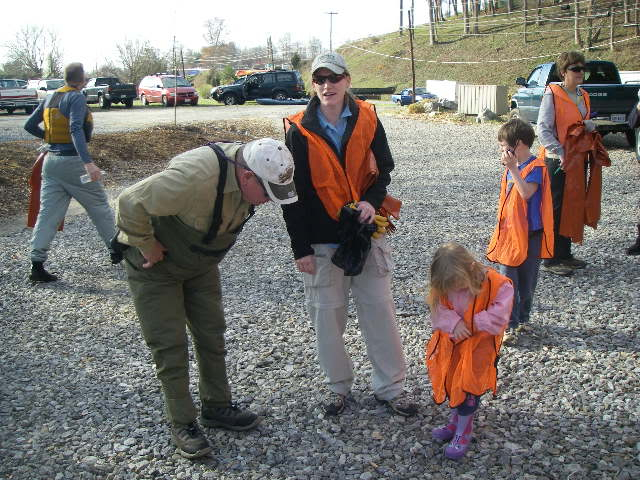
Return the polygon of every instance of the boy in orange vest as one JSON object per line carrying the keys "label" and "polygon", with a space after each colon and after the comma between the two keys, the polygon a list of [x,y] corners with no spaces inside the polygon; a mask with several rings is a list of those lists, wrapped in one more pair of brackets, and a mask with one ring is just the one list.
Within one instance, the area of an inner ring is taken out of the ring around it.
{"label": "boy in orange vest", "polygon": [[520,333],[529,320],[534,292],[536,287],[541,258],[552,258],[554,245],[553,220],[553,211],[549,175],[543,158],[538,158],[530,152],[535,136],[534,130],[529,123],[519,119],[512,119],[501,127],[498,133],[498,141],[502,151],[501,162],[506,168],[502,178],[497,217],[497,224],[487,250],[487,259],[500,264],[499,272],[512,281],[515,293],[513,307],[505,340],[509,339],[514,333]]}

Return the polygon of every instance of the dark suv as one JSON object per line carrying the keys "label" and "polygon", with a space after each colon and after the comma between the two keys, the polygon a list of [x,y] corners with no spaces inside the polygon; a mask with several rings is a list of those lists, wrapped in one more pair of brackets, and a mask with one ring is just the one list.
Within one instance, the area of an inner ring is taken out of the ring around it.
{"label": "dark suv", "polygon": [[210,96],[214,99],[227,105],[242,104],[249,100],[254,100],[258,98],[272,98],[278,100],[284,100],[290,98],[298,99],[305,95],[304,84],[299,72],[294,70],[276,70],[272,71],[252,74],[238,80],[234,84],[216,87],[212,89]]}

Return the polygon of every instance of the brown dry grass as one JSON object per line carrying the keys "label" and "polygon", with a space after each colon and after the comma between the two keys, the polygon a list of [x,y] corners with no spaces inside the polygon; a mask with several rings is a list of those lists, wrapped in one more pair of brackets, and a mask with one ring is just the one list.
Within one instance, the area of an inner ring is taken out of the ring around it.
{"label": "brown dry grass", "polygon": [[[244,142],[257,138],[269,136],[281,139],[281,135],[269,122],[251,121],[226,121],[178,126],[159,126],[137,131],[94,135],[88,147],[95,163],[106,172],[105,185],[111,187],[133,182],[162,170],[173,156],[211,141],[227,140]],[[0,143],[0,219],[27,212],[29,194],[28,181],[40,142],[35,140]]]}

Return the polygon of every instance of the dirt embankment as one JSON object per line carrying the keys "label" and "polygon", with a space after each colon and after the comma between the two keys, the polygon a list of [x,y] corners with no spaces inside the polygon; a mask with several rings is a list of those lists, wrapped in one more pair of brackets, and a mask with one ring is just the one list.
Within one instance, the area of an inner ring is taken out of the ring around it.
{"label": "dirt embankment", "polygon": [[[160,126],[138,131],[103,134],[95,134],[88,147],[95,163],[106,172],[105,187],[112,187],[144,178],[163,169],[173,156],[211,141],[229,140],[246,142],[256,138],[271,136],[279,139],[280,135],[269,122],[239,120],[241,121],[223,121],[182,126]],[[37,149],[41,142],[35,140],[0,143],[0,220],[27,212],[29,197],[29,180],[32,165],[37,155]]]}

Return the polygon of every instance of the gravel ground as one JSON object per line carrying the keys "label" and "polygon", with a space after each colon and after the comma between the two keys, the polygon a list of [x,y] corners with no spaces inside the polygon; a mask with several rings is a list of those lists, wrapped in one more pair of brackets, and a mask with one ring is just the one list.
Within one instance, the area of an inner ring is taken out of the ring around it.
{"label": "gravel ground", "polygon": [[496,144],[497,125],[452,125],[383,118],[397,162],[391,192],[404,200],[403,216],[391,241],[395,260],[394,295],[409,368],[407,391],[422,405],[419,416],[406,420],[391,416],[374,402],[367,382],[370,368],[355,320],[345,334],[358,374],[354,394],[356,402],[339,418],[324,418],[317,405],[321,378],[315,358],[313,333],[304,313],[302,280],[294,269],[279,208],[262,206],[222,265],[228,328],[228,369],[236,400],[264,413],[266,419],[256,431],[244,433],[207,429],[215,452],[204,461],[187,461],[174,453],[163,418],[160,390],[147,348],[143,342],[121,268],[112,268],[86,215],[68,216],[64,231],[56,236],[49,265],[64,279],[54,284],[32,286],[27,280],[29,231],[5,233],[0,244],[2,331],[0,399],[0,479],[360,479],[635,479],[640,478],[640,375],[638,322],[640,309],[638,258],[624,255],[624,248],[633,242],[633,228],[638,219],[638,166],[621,138],[606,139],[614,165],[605,171],[602,222],[574,252],[590,265],[569,279],[541,273],[530,333],[501,352],[498,397],[485,396],[476,425],[476,439],[467,457],[458,463],[444,459],[441,446],[430,440],[430,429],[445,420],[448,408],[433,404],[423,362],[424,345],[430,335],[427,310],[422,299],[430,256],[440,244],[454,238],[481,255],[493,228],[500,173]]}

